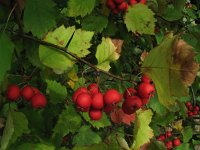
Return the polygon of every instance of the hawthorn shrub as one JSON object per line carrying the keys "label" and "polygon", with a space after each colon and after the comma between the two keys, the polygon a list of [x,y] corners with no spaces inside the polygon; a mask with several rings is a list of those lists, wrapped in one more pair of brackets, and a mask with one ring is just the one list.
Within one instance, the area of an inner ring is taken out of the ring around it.
{"label": "hawthorn shrub", "polygon": [[199,115],[200,97],[200,74],[199,70],[200,54],[200,2],[196,0],[69,0],[63,1],[59,0],[0,0],[0,137],[0,150],[66,150],[70,149],[77,150],[115,150],[119,149],[132,150],[169,150],[173,149],[182,150],[199,149],[200,142],[200,119]]}

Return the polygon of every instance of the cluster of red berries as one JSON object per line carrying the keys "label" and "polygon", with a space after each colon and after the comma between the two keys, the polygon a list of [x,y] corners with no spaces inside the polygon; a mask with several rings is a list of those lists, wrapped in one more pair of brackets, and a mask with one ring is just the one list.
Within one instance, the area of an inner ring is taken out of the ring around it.
{"label": "cluster of red berries", "polygon": [[131,87],[126,89],[123,96],[124,96],[125,101],[124,102],[122,105],[122,110],[127,114],[131,114],[135,112],[135,111],[148,103],[150,98],[154,96],[155,90],[154,86],[151,82],[151,79],[145,75],[143,75],[141,81],[142,82],[138,85],[137,90]]}
{"label": "cluster of red berries", "polygon": [[105,94],[101,93],[98,85],[94,83],[91,83],[87,88],[85,87],[79,87],[74,93],[72,97],[73,102],[75,103],[79,111],[85,112],[89,112],[89,117],[90,115],[91,120],[97,120],[101,119],[102,115],[102,111],[108,112],[111,111],[113,103],[114,104],[116,104],[120,102],[122,98],[121,94],[116,90],[114,89],[110,89],[105,92]]}
{"label": "cluster of red berries", "polygon": [[186,104],[185,104],[188,110],[187,111],[188,117],[193,117],[194,115],[198,115],[199,114],[199,110],[200,110],[199,106],[197,105],[193,107],[191,103],[192,102],[186,102]]}
{"label": "cluster of red berries", "polygon": [[107,0],[106,5],[107,3],[108,8],[111,9],[112,13],[115,14],[119,14],[121,12],[126,12],[128,9],[129,5],[133,5],[139,3],[146,4],[146,0],[129,0],[129,2],[128,2],[125,0]]}
{"label": "cluster of red berries", "polygon": [[11,101],[15,101],[19,100],[20,96],[22,96],[25,101],[31,102],[32,107],[35,108],[42,108],[46,106],[47,102],[45,95],[42,94],[37,88],[27,85],[25,86],[20,90],[19,86],[18,86],[14,84],[12,85],[11,85],[7,88],[6,95],[7,99]]}
{"label": "cluster of red berries", "polygon": [[168,131],[164,134],[160,134],[157,138],[157,140],[164,142],[167,149],[167,150],[171,150],[173,147],[177,147],[177,146],[181,145],[181,143],[180,139],[176,137],[177,138],[173,138],[172,133],[171,131]]}

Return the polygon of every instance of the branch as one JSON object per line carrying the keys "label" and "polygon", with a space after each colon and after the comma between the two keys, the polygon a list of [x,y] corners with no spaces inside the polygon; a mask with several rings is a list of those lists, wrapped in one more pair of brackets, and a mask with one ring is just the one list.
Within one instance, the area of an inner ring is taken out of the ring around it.
{"label": "branch", "polygon": [[94,65],[84,59],[83,59],[79,57],[73,53],[69,52],[67,48],[64,48],[48,42],[40,40],[36,38],[31,37],[33,36],[17,34],[19,36],[26,39],[36,42],[42,45],[49,46],[47,47],[55,48],[56,50],[64,52],[71,56],[80,62],[81,62],[87,65],[92,68],[98,72],[101,72],[105,74],[106,75],[121,81],[126,81],[132,83],[133,83],[135,82],[127,79],[122,78],[124,77],[117,76],[111,73],[98,68]]}

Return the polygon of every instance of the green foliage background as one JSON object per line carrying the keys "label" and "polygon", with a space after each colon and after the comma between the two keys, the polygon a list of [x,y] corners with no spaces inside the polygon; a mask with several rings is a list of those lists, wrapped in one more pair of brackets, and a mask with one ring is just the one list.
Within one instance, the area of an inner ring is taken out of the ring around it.
{"label": "green foliage background", "polygon": [[[186,113],[185,102],[190,100],[194,104],[200,104],[200,72],[189,89],[189,95],[179,97],[178,103],[172,111],[167,107],[170,102],[165,100],[161,102],[157,95],[151,99],[146,111],[139,110],[136,117],[136,121],[129,126],[122,124],[114,124],[110,119],[109,115],[104,114],[100,121],[91,121],[87,113],[81,113],[76,110],[71,98],[74,91],[80,86],[86,86],[93,82],[98,82],[102,92],[110,88],[116,88],[122,93],[127,87],[136,86],[129,81],[139,82],[141,71],[141,56],[144,51],[148,52],[157,46],[158,51],[155,58],[158,64],[159,51],[169,43],[167,42],[162,42],[166,34],[171,32],[175,35],[180,37],[192,46],[196,54],[195,59],[200,64],[200,0],[191,0],[191,4],[184,0],[147,0],[147,5],[139,4],[129,7],[128,13],[121,13],[117,15],[112,14],[106,5],[105,0],[67,0],[63,1],[59,0],[17,0],[10,1],[4,0],[0,0],[0,125],[0,150],[26,150],[31,147],[34,150],[52,150],[56,149],[61,150],[73,149],[78,150],[100,150],[105,149],[114,150],[123,148],[128,149],[135,148],[135,150],[139,149],[141,145],[147,142],[151,142],[147,149],[164,149],[163,143],[156,141],[156,136],[167,127],[178,120],[183,119],[182,131],[176,129],[174,135],[180,137],[183,143],[177,150],[184,147],[184,150],[193,149],[195,145],[199,144],[200,135],[194,129],[196,122],[192,119],[188,119]],[[44,109],[35,110],[26,102],[22,98],[17,102],[12,103],[7,100],[5,96],[5,92],[8,85],[16,83],[22,87],[27,84],[37,87],[43,93],[47,96],[48,104]],[[123,40],[123,45],[120,52],[117,50],[111,39],[118,39]],[[164,75],[162,79],[166,81],[169,77]],[[165,45],[160,49],[159,44]],[[177,89],[177,93],[181,89]],[[151,131],[152,135],[148,135]]]}

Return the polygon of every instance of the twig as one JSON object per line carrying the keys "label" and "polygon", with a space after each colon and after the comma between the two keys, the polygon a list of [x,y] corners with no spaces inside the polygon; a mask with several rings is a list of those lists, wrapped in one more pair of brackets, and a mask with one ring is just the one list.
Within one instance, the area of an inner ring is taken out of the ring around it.
{"label": "twig", "polygon": [[11,10],[6,21],[5,28],[4,26],[3,33],[5,31],[8,25],[8,23],[12,14],[15,9],[17,5],[17,3],[15,3],[15,4]]}
{"label": "twig", "polygon": [[192,86],[190,87],[192,94],[192,100],[193,106],[197,105],[195,103],[195,94]]}
{"label": "twig", "polygon": [[16,34],[19,36],[26,39],[33,41],[46,46],[51,47],[61,52],[61,51],[66,53],[74,58],[79,61],[87,65],[92,68],[98,72],[101,72],[109,76],[121,81],[125,81],[129,82],[134,83],[134,81],[131,81],[127,79],[122,78],[124,77],[117,76],[109,72],[108,72],[96,67],[96,66],[90,63],[84,59],[83,59],[79,57],[73,53],[69,52],[67,48],[64,48],[48,42],[37,39],[32,37],[28,35],[26,35]]}

